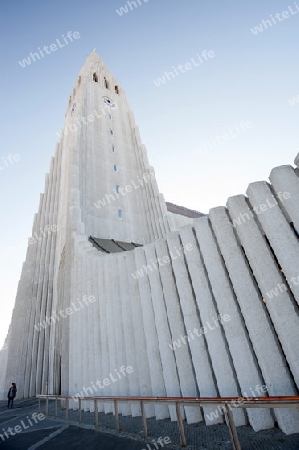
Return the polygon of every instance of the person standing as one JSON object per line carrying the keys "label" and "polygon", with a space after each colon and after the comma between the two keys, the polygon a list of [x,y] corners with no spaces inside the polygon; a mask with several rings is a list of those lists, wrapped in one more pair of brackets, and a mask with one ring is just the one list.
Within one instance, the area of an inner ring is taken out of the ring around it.
{"label": "person standing", "polygon": [[8,392],[8,407],[9,409],[11,403],[11,408],[13,408],[13,402],[16,395],[17,390],[15,382],[14,384],[13,382]]}

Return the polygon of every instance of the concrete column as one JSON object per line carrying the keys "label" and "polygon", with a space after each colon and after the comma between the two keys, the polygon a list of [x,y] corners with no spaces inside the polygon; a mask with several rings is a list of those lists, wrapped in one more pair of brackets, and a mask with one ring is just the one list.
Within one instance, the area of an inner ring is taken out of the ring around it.
{"label": "concrete column", "polygon": [[[127,375],[128,379],[128,391],[121,395],[140,396],[140,382],[137,368],[140,363],[138,356],[136,353],[136,349],[133,331],[134,328],[132,318],[132,314],[130,296],[130,282],[126,268],[128,265],[126,251],[118,257],[118,270],[119,276],[121,305],[124,337],[124,345],[125,361],[126,367],[131,366],[133,370],[133,372]],[[129,407],[133,417],[140,416],[141,413],[139,404],[134,404]]]}
{"label": "concrete column", "polygon": [[[76,369],[75,365],[75,361],[78,361],[78,344],[77,340],[78,332],[78,322],[79,318],[77,312],[74,308],[78,308],[76,305],[76,297],[78,290],[77,286],[78,278],[78,258],[74,258],[74,263],[71,272],[71,280],[72,280],[70,292],[70,308],[75,311],[71,317],[70,315],[69,328],[69,342],[70,340],[69,350],[71,357],[70,357],[69,380],[69,395],[75,396],[78,392]],[[69,407],[74,410],[78,410],[78,402],[70,399]],[[55,333],[58,334],[60,330],[58,330],[60,323],[55,324],[56,328]],[[74,235],[74,247],[77,245],[76,238]],[[52,339],[54,347],[57,343]],[[73,249],[74,255],[75,257],[75,249]]]}
{"label": "concrete column", "polygon": [[[179,380],[180,387],[182,396],[187,397],[198,397],[198,392],[197,385],[193,370],[193,365],[188,346],[180,342],[177,347],[176,342],[177,336],[185,336],[185,330],[183,317],[171,265],[171,260],[165,240],[162,239],[155,242],[156,255],[159,260],[159,270],[165,303],[166,310],[165,311],[167,321],[169,325],[170,331],[168,338],[168,346],[174,354]],[[185,410],[188,423],[195,423],[203,420],[200,408],[185,407]]]}
{"label": "concrete column", "polygon": [[[142,396],[152,396],[153,394],[150,375],[150,363],[148,357],[148,353],[144,350],[147,348],[144,328],[140,294],[139,291],[138,278],[136,278],[136,272],[137,268],[135,258],[135,251],[130,252],[126,252],[126,270],[130,296],[130,301],[132,316],[132,330],[136,352],[136,370],[138,374],[140,394]],[[155,417],[155,410],[154,405],[147,404],[149,405],[145,405],[146,417]]]}
{"label": "concrete column", "polygon": [[[86,385],[86,377],[87,353],[87,335],[85,313],[84,309],[80,308],[79,314],[80,316],[80,329],[79,334],[81,334],[80,339],[77,338],[80,347],[81,359],[81,366],[79,372],[78,382],[79,386],[78,391],[81,391],[83,395],[87,395],[83,389],[89,386]],[[86,271],[85,258],[84,247],[85,243],[84,241],[79,244],[80,273],[80,277],[78,281],[78,292],[76,298],[77,303],[82,299],[85,294],[85,275]],[[87,405],[85,402],[81,405],[83,410],[87,411]]]}
{"label": "concrete column", "polygon": [[[104,275],[103,268],[101,265],[102,256],[99,252],[95,262],[95,280],[96,282],[95,291],[97,295],[97,314],[95,319],[97,323],[97,355],[95,363],[95,368],[96,372],[95,377],[95,383],[97,387],[96,395],[102,395],[99,387],[96,383],[104,378],[103,373],[103,355],[104,351],[102,339],[102,334],[103,320],[104,320],[102,308],[103,294],[103,283]],[[98,412],[104,412],[104,403],[98,403]]]}
{"label": "concrete column", "polygon": [[[51,189],[49,201],[49,211],[48,222],[49,230],[45,232],[49,233],[48,240],[48,250],[47,248],[48,256],[48,284],[46,288],[47,301],[46,308],[46,316],[49,317],[53,316],[53,296],[54,290],[53,286],[54,270],[55,259],[56,239],[57,230],[53,231],[53,225],[57,225],[57,216],[56,212],[57,198],[57,186],[59,182],[57,178],[58,161],[56,157],[52,158],[51,181]],[[45,331],[45,344],[48,348],[48,352],[44,352],[43,360],[42,383],[42,387],[47,385],[48,393],[52,393],[50,384],[52,368],[50,362],[54,351],[51,345],[51,335],[55,330],[56,323],[53,323],[51,327],[47,327]]]}
{"label": "concrete column", "polygon": [[92,262],[92,287],[91,291],[96,300],[92,305],[93,320],[94,334],[93,332],[94,342],[94,372],[93,381],[95,386],[94,391],[94,395],[98,395],[98,388],[96,385],[97,380],[101,377],[101,351],[100,328],[100,302],[99,283],[98,262],[99,256],[100,258],[99,252],[96,251],[93,257]]}
{"label": "concrete column", "polygon": [[[52,226],[53,218],[54,195],[55,187],[54,183],[55,177],[54,171],[55,163],[54,157],[53,159],[52,157],[50,170],[48,178],[47,187],[45,191],[45,218],[44,227],[39,232],[39,239],[42,239],[43,265],[42,263],[43,278],[41,288],[41,311],[40,320],[43,321],[51,318],[53,286],[53,279],[50,279],[52,262],[51,257],[51,251],[53,234],[48,231],[51,224]],[[51,324],[47,324],[46,328],[40,332],[39,339],[37,361],[37,384],[36,386],[37,392],[45,392],[48,381],[48,365],[50,354],[49,340],[51,327],[55,322],[55,317]]]}
{"label": "concrete column", "polygon": [[[38,244],[38,259],[35,265],[34,288],[34,294],[36,308],[35,311],[35,320],[38,325],[43,317],[41,314],[42,292],[43,269],[44,257],[44,241],[39,239]],[[37,366],[38,350],[40,335],[40,333],[43,334],[43,331],[38,331],[34,328],[33,337],[33,344],[31,356],[31,366],[30,381],[29,396],[33,396],[36,395],[36,376]],[[46,196],[42,196],[42,206],[41,213],[40,228],[37,232],[40,233],[40,229],[45,229],[44,228],[45,224],[45,216]],[[47,191],[48,181],[48,174],[46,180],[45,192]]]}
{"label": "concrete column", "polygon": [[[179,340],[189,347],[196,376],[200,397],[218,397],[218,391],[214,381],[214,375],[211,364],[205,341],[202,338],[196,341],[191,339],[188,343],[188,335],[190,331],[201,328],[201,325],[194,298],[194,294],[189,279],[188,273],[182,253],[181,248],[181,244],[177,233],[172,233],[167,236],[167,242],[177,289],[184,319],[185,328],[188,334],[184,336],[177,336],[175,340]],[[212,408],[204,408],[205,418],[207,424],[222,423],[222,418],[218,416],[213,418],[210,414],[215,410]]]}
{"label": "concrete column", "polygon": [[[197,335],[194,333],[188,338],[197,340],[205,337],[220,396],[225,397],[233,396],[238,397],[240,392],[232,362],[225,337],[223,328],[226,323],[220,315],[214,302],[213,294],[210,289],[210,283],[198,249],[192,226],[182,227],[180,232],[181,240],[184,247],[185,258],[196,298],[197,307],[199,312],[201,323],[205,328],[206,333]],[[236,426],[246,425],[244,411],[240,409],[233,409],[232,412]]]}
{"label": "concrete column", "polygon": [[[54,230],[53,225],[57,226],[57,214],[58,194],[60,182],[59,171],[59,161],[56,154],[54,159],[53,176],[53,184],[52,195],[50,205],[49,225],[52,226],[51,231],[50,253],[49,274],[49,284],[48,291],[49,299],[47,305],[47,310],[46,314],[49,316],[53,315],[55,311],[53,307],[55,289],[54,288],[54,268],[56,256],[57,240],[58,229]],[[48,384],[48,393],[54,393],[53,378],[53,361],[55,349],[53,343],[53,338],[55,335],[56,327],[56,323],[46,331],[48,332],[46,338],[49,348],[49,357],[44,359],[44,367],[42,385]]]}
{"label": "concrete column", "polygon": [[[39,323],[36,318],[37,308],[36,291],[37,293],[37,268],[39,268],[40,258],[40,241],[38,241],[33,244],[35,249],[32,259],[29,259],[27,263],[31,265],[31,278],[30,286],[28,286],[28,296],[30,299],[30,303],[31,313],[30,318],[28,339],[27,350],[27,355],[25,371],[24,394],[25,398],[34,395],[30,393],[31,385],[31,380],[32,358],[34,338],[34,335],[36,339],[36,332],[34,325]],[[32,233],[38,232],[41,222],[41,213],[43,205],[43,195],[41,195],[39,208],[33,228]],[[11,331],[13,340],[13,320],[12,323],[12,329]],[[8,370],[9,368],[9,359],[8,361]]]}
{"label": "concrete column", "polygon": [[[36,244],[30,244],[27,250],[26,261],[23,266],[21,278],[18,287],[16,301],[16,305],[13,311],[12,318],[12,323],[10,327],[10,341],[12,342],[17,332],[16,341],[13,345],[15,350],[13,352],[10,347],[4,350],[7,363],[3,368],[7,366],[5,373],[8,372],[9,379],[5,385],[6,391],[6,384],[10,385],[12,375],[15,380],[16,368],[14,365],[18,361],[20,367],[19,371],[20,375],[17,380],[18,398],[26,398],[28,394],[30,374],[25,370],[31,360],[31,350],[33,331],[33,325],[35,306],[32,301],[32,277],[34,273],[34,263],[36,256]],[[27,339],[19,339],[19,332],[20,328],[27,335]],[[19,352],[19,359],[15,353],[17,344],[21,345]],[[21,323],[17,322],[22,319]],[[8,357],[11,356],[12,360]]]}
{"label": "concrete column", "polygon": [[[146,265],[149,267],[148,276],[150,284],[151,294],[151,301],[153,306],[156,329],[164,379],[167,396],[172,397],[180,397],[181,393],[176,364],[173,352],[169,346],[171,339],[164,299],[159,273],[159,267],[154,244],[147,244],[144,248],[146,259]],[[175,406],[169,407],[172,422],[177,420]]]}
{"label": "concrete column", "polygon": [[247,192],[251,205],[255,209],[257,217],[265,233],[274,252],[297,302],[299,305],[299,242],[294,232],[291,228],[274,198],[269,186],[266,182],[257,182],[249,185]]}
{"label": "concrete column", "polygon": [[[53,213],[53,222],[57,227],[57,231],[55,234],[53,242],[53,264],[51,269],[52,271],[51,276],[53,280],[52,284],[53,288],[52,314],[57,311],[58,291],[58,279],[59,269],[62,257],[61,252],[59,249],[59,239],[63,231],[59,229],[59,217],[58,213],[59,209],[60,192],[61,182],[61,149],[58,144],[55,153],[56,171],[56,175],[54,180],[55,190]],[[58,352],[57,337],[59,328],[59,324],[55,324],[55,326],[51,329],[50,340],[51,351],[49,361],[49,393],[59,393],[59,388],[60,384],[59,380],[60,374],[60,358]]]}
{"label": "concrete column", "polygon": [[[88,256],[88,247],[87,242],[83,242],[81,246],[82,258],[82,278],[79,279],[82,284],[82,288],[81,295],[79,299],[82,304],[78,313],[82,321],[83,331],[82,347],[83,353],[83,360],[82,358],[83,366],[83,382],[82,387],[85,395],[87,396],[92,395],[90,391],[91,380],[90,377],[90,358],[91,354],[90,349],[91,345],[90,340],[90,324],[88,314],[88,308],[82,300],[87,297],[88,289],[88,275],[89,271]],[[82,404],[84,411],[89,411],[89,402],[85,402]]]}
{"label": "concrete column", "polygon": [[[247,261],[236,239],[231,222],[230,222],[225,208],[220,207],[210,210],[210,218],[215,234],[235,291],[258,361],[262,373],[267,386],[269,395],[283,395],[285,379],[288,375],[288,370],[274,331],[264,307],[260,293],[257,288]],[[290,415],[289,411],[278,408],[275,412],[280,427],[284,432],[289,433],[293,426],[290,422]],[[261,425],[265,428],[272,426],[272,420],[267,421],[265,416],[265,422]],[[255,251],[259,252],[258,247]]]}
{"label": "concrete column", "polygon": [[[54,161],[52,157],[48,185],[46,192],[45,221],[45,228],[39,232],[43,237],[44,252],[43,271],[42,293],[41,314],[41,320],[43,321],[49,317],[51,310],[52,297],[51,293],[52,281],[49,277],[51,261],[50,261],[52,237],[51,233],[45,232],[46,228],[50,225],[51,215],[50,214],[53,196],[52,194],[53,188],[53,177]],[[40,334],[37,362],[37,384],[36,386],[37,392],[45,392],[46,388],[46,383],[48,383],[48,375],[49,345],[49,327],[52,325],[48,325]]]}
{"label": "concrete column", "polygon": [[[225,322],[224,331],[226,337],[241,391],[241,395],[245,397],[258,396],[260,395],[256,388],[261,386],[265,383],[259,371],[257,360],[253,350],[239,305],[237,300],[226,268],[215,237],[212,231],[208,217],[205,217],[195,220],[195,230],[204,264],[208,274],[212,289],[219,313],[224,317],[229,316],[230,320]],[[273,427],[273,422],[268,411],[263,409],[255,409],[251,408],[246,410],[249,421],[255,431],[262,430],[266,423],[268,427]]]}
{"label": "concrete column", "polygon": [[275,191],[279,204],[283,211],[285,211],[289,221],[294,223],[293,224],[299,238],[299,209],[298,205],[299,191],[299,179],[294,170],[292,166],[288,165],[289,166],[284,165],[284,166],[277,167],[272,170],[269,178]]}
{"label": "concrete column", "polygon": [[[113,372],[117,369],[117,351],[115,333],[114,327],[115,327],[114,315],[113,300],[113,292],[112,279],[114,271],[113,260],[113,255],[105,255],[105,288],[106,296],[105,294],[106,308],[107,328],[106,328],[108,343],[108,354],[109,362],[107,374],[106,373],[105,378],[109,378],[109,374]],[[104,391],[103,395],[108,395],[116,396],[120,395],[119,386],[117,383],[106,385],[106,387],[102,390]],[[114,406],[111,407],[114,413]]]}
{"label": "concrete column", "polygon": [[[299,320],[297,304],[292,299],[285,283],[284,277],[281,273],[260,229],[251,214],[251,211],[244,196],[236,196],[228,199],[227,206],[231,217],[233,221],[242,215],[246,219],[247,216],[250,220],[245,220],[235,228],[241,244],[245,252],[254,276],[262,293],[264,300],[266,306],[288,362],[298,387],[299,387],[299,355],[298,351],[299,341]],[[285,395],[297,395],[289,373],[281,387]]]}
{"label": "concrete column", "polygon": [[[108,315],[109,311],[108,306],[109,301],[108,290],[108,285],[110,282],[108,271],[106,258],[102,256],[99,261],[99,270],[102,274],[103,279],[102,290],[101,289],[102,294],[100,298],[101,324],[101,332],[102,354],[102,378],[98,381],[102,381],[109,376],[110,370],[109,338],[108,320],[109,321]],[[102,388],[98,395],[103,396],[111,396],[111,389],[109,385]],[[106,414],[113,412],[113,408],[111,403],[104,403],[104,410]]]}
{"label": "concrete column", "polygon": [[[126,357],[125,348],[124,325],[123,326],[124,315],[128,315],[128,311],[123,310],[122,299],[122,291],[123,287],[120,283],[120,277],[116,277],[113,283],[114,291],[113,303],[114,315],[114,326],[116,342],[117,354],[117,365],[112,373],[116,375],[115,371],[120,372],[119,371],[122,366],[127,367]],[[130,375],[125,370],[125,375],[122,375],[120,379],[116,376],[114,377],[116,381],[112,382],[118,385],[120,396],[129,395],[129,383],[128,378]],[[123,403],[125,404],[120,404],[120,411],[123,416],[131,415],[131,405]],[[114,271],[116,268],[117,272],[120,265],[119,261],[121,254],[118,253],[114,255],[113,261]]]}
{"label": "concrete column", "polygon": [[[135,249],[135,257],[137,270],[143,270],[143,276],[138,278],[139,290],[141,302],[142,312],[146,343],[146,349],[148,356],[150,372],[152,393],[157,397],[167,395],[163,376],[163,372],[159,347],[158,339],[152,302],[152,296],[150,288],[148,276],[146,273],[146,260],[143,248]],[[156,419],[161,420],[169,417],[168,407],[164,405],[157,405],[155,408]]]}
{"label": "concrete column", "polygon": [[[88,387],[91,388],[91,392],[89,391],[88,395],[92,396],[96,395],[95,387],[95,361],[97,357],[96,350],[95,328],[94,319],[97,312],[96,307],[96,303],[97,299],[94,290],[94,286],[93,279],[94,281],[93,272],[94,258],[97,251],[91,246],[85,250],[87,258],[86,259],[86,296],[81,300],[84,305],[84,309],[86,309],[87,321],[89,325],[87,330],[88,332],[88,341],[89,345],[88,350],[88,356],[89,360],[88,369],[88,373],[86,378],[88,383]],[[89,404],[89,408],[90,412],[94,412],[94,402],[90,400]],[[91,298],[94,297],[95,301]]]}
{"label": "concrete column", "polygon": [[[73,232],[74,240],[72,257],[76,264],[71,284],[70,302],[75,312],[70,318],[70,361],[72,362],[70,370],[72,374],[72,383],[70,386],[70,391],[71,395],[79,394],[81,391],[84,396],[86,394],[83,392],[84,382],[83,374],[84,344],[84,333],[85,325],[79,301],[83,298],[84,292],[84,287],[82,281],[82,277],[84,277],[84,264],[83,260],[82,247],[86,241],[85,236],[76,232]],[[72,404],[73,409],[78,409],[78,402],[73,401]],[[61,303],[58,309],[63,308]],[[60,322],[60,327],[63,327],[63,323]],[[60,348],[59,352],[63,351]],[[62,295],[60,291],[60,296]],[[61,345],[59,341],[59,346]]]}

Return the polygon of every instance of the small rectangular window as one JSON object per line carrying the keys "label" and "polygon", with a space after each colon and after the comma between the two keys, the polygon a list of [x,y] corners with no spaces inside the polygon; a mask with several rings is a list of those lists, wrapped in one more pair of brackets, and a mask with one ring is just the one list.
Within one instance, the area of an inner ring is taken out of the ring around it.
{"label": "small rectangular window", "polygon": [[123,218],[123,211],[122,210],[118,210],[118,216],[119,218]]}
{"label": "small rectangular window", "polygon": [[114,132],[111,128],[110,130],[110,134],[113,135],[114,135]]}
{"label": "small rectangular window", "polygon": [[111,150],[114,154],[115,150],[115,147],[113,146],[112,145]]}
{"label": "small rectangular window", "polygon": [[116,189],[115,187],[116,191],[116,193],[119,194],[119,187],[120,189],[119,185],[116,185]]}
{"label": "small rectangular window", "polygon": [[112,119],[112,115],[110,113],[109,115],[109,119],[111,120]]}
{"label": "small rectangular window", "polygon": [[114,165],[114,171],[117,172],[118,170],[118,166],[116,165]]}

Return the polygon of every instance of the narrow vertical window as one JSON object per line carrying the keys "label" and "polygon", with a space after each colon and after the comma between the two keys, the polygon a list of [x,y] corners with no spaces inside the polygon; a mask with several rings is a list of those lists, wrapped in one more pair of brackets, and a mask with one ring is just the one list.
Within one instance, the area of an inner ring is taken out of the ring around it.
{"label": "narrow vertical window", "polygon": [[109,114],[109,119],[112,120],[112,116],[113,115]]}
{"label": "narrow vertical window", "polygon": [[113,146],[112,145],[111,150],[114,154],[115,150],[115,147]]}
{"label": "narrow vertical window", "polygon": [[119,185],[116,185],[115,190],[116,188],[116,193],[119,194],[119,187],[120,189]]}
{"label": "narrow vertical window", "polygon": [[93,80],[94,82],[98,82],[98,77],[96,73],[94,73],[93,76]]}
{"label": "narrow vertical window", "polygon": [[123,217],[123,211],[119,209],[118,212],[118,217],[122,219]]}
{"label": "narrow vertical window", "polygon": [[107,80],[104,76],[104,82],[106,90],[107,89],[109,89],[109,85]]}
{"label": "narrow vertical window", "polygon": [[114,165],[114,172],[117,172],[118,170],[118,166],[116,165]]}
{"label": "narrow vertical window", "polygon": [[111,128],[110,131],[110,135],[112,135],[113,137],[114,133],[114,132]]}
{"label": "narrow vertical window", "polygon": [[117,86],[115,86],[115,93],[118,94],[119,94],[119,87]]}

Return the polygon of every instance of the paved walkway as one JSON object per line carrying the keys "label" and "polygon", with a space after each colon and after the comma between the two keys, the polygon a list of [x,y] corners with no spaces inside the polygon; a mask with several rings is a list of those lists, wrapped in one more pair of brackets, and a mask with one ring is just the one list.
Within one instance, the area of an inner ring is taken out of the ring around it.
{"label": "paved walkway", "polygon": [[[56,420],[37,415],[37,399],[16,400],[14,409],[7,409],[5,401],[0,402],[0,450],[33,450],[38,449],[42,450],[83,449],[88,447],[89,450],[97,449],[114,450],[160,450],[162,445],[154,444],[160,437],[164,438],[168,437],[171,443],[162,447],[167,450],[179,449],[179,436],[177,424],[168,420],[158,421],[151,419],[147,419],[149,438],[145,439],[142,438],[143,431],[140,417],[135,418],[119,416],[121,432],[117,433],[115,429],[115,419],[113,415],[99,414],[99,427],[96,432],[93,427],[94,413],[82,412],[82,426],[78,427],[78,411],[69,411],[69,423],[64,422],[65,411],[58,407],[58,416]],[[287,436],[277,429],[273,429],[256,433],[248,426],[237,428],[242,450],[299,450],[299,434]],[[185,432],[189,450],[232,450],[228,430],[225,424],[206,427],[203,423],[195,425],[185,425]],[[54,414],[54,402],[50,404],[50,414]],[[42,413],[46,412],[44,402],[42,408]],[[15,436],[10,436],[10,427]],[[19,431],[14,432],[16,426]]]}

